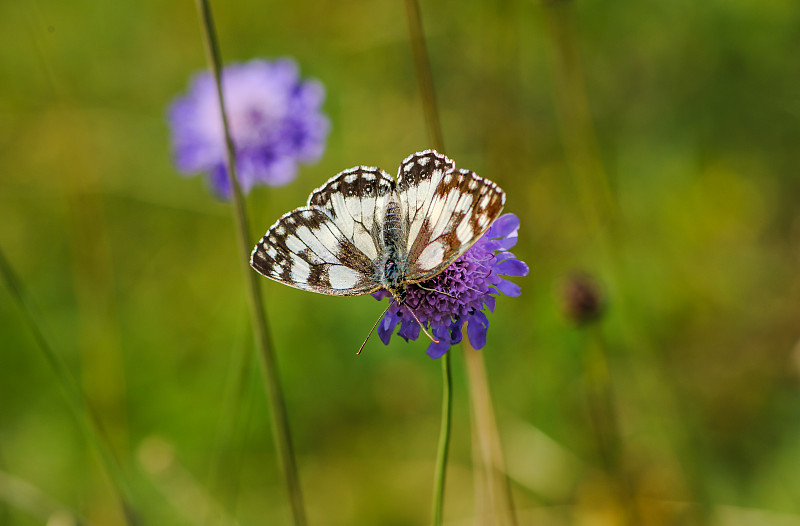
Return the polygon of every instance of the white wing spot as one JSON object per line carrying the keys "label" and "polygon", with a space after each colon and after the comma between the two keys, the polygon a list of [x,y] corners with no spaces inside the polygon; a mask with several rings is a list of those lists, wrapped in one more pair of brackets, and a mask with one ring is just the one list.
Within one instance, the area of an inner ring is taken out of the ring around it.
{"label": "white wing spot", "polygon": [[444,245],[441,240],[430,244],[423,250],[418,259],[417,263],[420,269],[425,270],[430,270],[441,264],[444,259]]}
{"label": "white wing spot", "polygon": [[307,263],[292,253],[292,262],[293,262],[290,273],[291,280],[296,283],[307,283],[307,280],[310,274],[310,268]]}
{"label": "white wing spot", "polygon": [[336,219],[335,222],[345,237],[351,238],[354,230],[354,223],[349,213],[345,204],[345,199],[341,193],[334,193],[331,197],[331,204],[334,211]]}
{"label": "white wing spot", "polygon": [[344,179],[345,182],[349,184],[351,184],[355,182],[357,178],[357,175],[354,173],[350,173],[352,174],[348,174]]}
{"label": "white wing spot", "polygon": [[453,212],[456,204],[459,198],[459,192],[457,188],[452,188],[445,198],[439,198],[438,202],[434,202],[431,207],[431,212],[428,214],[431,219],[436,218],[436,222],[431,233],[431,239],[435,239],[442,235],[453,216]]}
{"label": "white wing spot", "polygon": [[361,199],[357,197],[353,196],[354,197],[346,197],[344,201],[346,207],[352,218],[356,221],[361,221]]}
{"label": "white wing spot", "polygon": [[353,244],[361,251],[368,256],[371,260],[375,260],[377,258],[378,254],[375,242],[371,234],[365,230],[365,229],[359,222],[354,224]]}
{"label": "white wing spot", "polygon": [[485,195],[481,201],[480,200],[479,206],[481,209],[486,208],[490,200],[491,196],[492,195],[489,194]]}
{"label": "white wing spot", "polygon": [[471,240],[474,234],[472,227],[470,223],[471,216],[468,213],[462,220],[456,229],[456,236],[459,241],[463,244],[465,244]]}
{"label": "white wing spot", "polygon": [[332,265],[328,271],[328,279],[331,287],[334,289],[340,290],[353,288],[359,280],[360,274],[356,271],[347,267],[339,265]]}
{"label": "white wing spot", "polygon": [[313,231],[306,226],[302,226],[297,229],[296,234],[320,260],[315,263],[325,262],[330,263],[340,263],[332,251],[338,249],[338,242],[334,242],[333,246],[328,246],[316,236],[318,236],[330,231],[326,228],[322,229],[316,229]]}
{"label": "white wing spot", "polygon": [[473,198],[472,194],[463,194],[460,198],[458,202],[455,207],[455,211],[465,213],[469,210],[472,205]]}
{"label": "white wing spot", "polygon": [[295,236],[290,234],[285,240],[285,244],[289,251],[294,253],[298,253],[304,250],[307,247]]}
{"label": "white wing spot", "polygon": [[468,187],[470,190],[474,190],[478,185],[478,181],[474,178],[469,182]]}
{"label": "white wing spot", "polygon": [[422,157],[418,159],[418,164],[421,166],[426,166],[428,163],[430,159],[427,157]]}
{"label": "white wing spot", "polygon": [[363,173],[361,177],[363,178],[361,179],[368,181],[372,181],[376,179],[375,175],[371,173]]}
{"label": "white wing spot", "polygon": [[368,197],[363,199],[361,208],[362,222],[366,230],[369,232],[371,231],[373,226],[375,209],[376,199],[375,197]]}

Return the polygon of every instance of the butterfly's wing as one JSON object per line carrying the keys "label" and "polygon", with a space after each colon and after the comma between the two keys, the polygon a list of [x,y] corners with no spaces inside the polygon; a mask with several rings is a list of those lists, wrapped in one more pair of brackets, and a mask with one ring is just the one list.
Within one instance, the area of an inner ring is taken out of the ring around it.
{"label": "butterfly's wing", "polygon": [[421,282],[440,273],[475,243],[488,229],[501,212],[505,202],[505,193],[494,183],[467,170],[456,170],[452,160],[432,150],[413,154],[404,160],[399,170],[397,186],[401,207],[404,211],[408,228],[407,253],[408,266],[406,274],[409,283]]}
{"label": "butterfly's wing", "polygon": [[282,216],[268,231],[252,252],[250,262],[252,267],[264,276],[299,289],[330,295],[349,296],[371,293],[379,289],[381,285],[375,281],[375,268],[373,262],[342,231],[335,221],[325,210],[314,207],[301,207]]}
{"label": "butterfly's wing", "polygon": [[309,196],[308,205],[325,210],[339,229],[352,244],[372,261],[377,261],[382,247],[382,230],[386,201],[395,190],[395,181],[390,175],[377,168],[360,166],[341,172],[333,177]]}

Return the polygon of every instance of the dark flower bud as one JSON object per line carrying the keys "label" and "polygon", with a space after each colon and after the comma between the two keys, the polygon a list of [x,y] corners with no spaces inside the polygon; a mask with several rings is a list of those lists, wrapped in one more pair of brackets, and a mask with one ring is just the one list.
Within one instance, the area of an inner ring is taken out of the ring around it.
{"label": "dark flower bud", "polygon": [[596,320],[602,316],[606,305],[598,283],[588,274],[581,272],[575,272],[567,279],[563,287],[562,298],[565,314],[569,320],[578,325],[583,325]]}

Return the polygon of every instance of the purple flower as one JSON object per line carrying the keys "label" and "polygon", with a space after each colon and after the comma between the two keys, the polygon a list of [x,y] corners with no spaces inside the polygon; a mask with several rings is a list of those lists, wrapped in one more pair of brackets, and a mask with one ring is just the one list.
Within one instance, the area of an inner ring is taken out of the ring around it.
{"label": "purple flower", "polygon": [[[291,58],[272,61],[259,60],[228,66],[222,71],[222,83],[227,117],[235,149],[237,174],[243,191],[247,192],[255,185],[261,183],[276,186],[288,183],[296,177],[298,162],[310,163],[318,160],[324,151],[325,140],[330,127],[329,119],[319,111],[324,98],[324,89],[318,81],[300,81],[297,64]],[[175,161],[179,171],[189,174],[204,172],[209,174],[212,187],[221,197],[230,198],[232,188],[226,164],[226,149],[216,87],[212,75],[207,72],[195,76],[186,95],[175,100],[168,110]]]}
{"label": "purple flower", "polygon": [[[426,353],[433,359],[443,356],[451,346],[461,341],[463,325],[467,324],[467,336],[473,348],[480,349],[486,344],[489,320],[483,311],[484,307],[494,312],[496,301],[494,296],[501,292],[508,296],[520,296],[520,287],[500,276],[526,276],[529,267],[508,250],[515,245],[518,237],[519,220],[514,214],[504,214],[495,221],[487,232],[465,253],[445,270],[430,280],[419,284],[428,291],[416,285],[408,285],[406,306],[392,305],[378,326],[378,333],[383,343],[387,345],[396,327],[400,323],[398,335],[406,340],[416,340],[420,334],[420,326],[407,310],[412,308],[422,323],[429,329],[439,342],[430,344]],[[373,294],[379,300],[391,296],[387,291],[380,291]]]}

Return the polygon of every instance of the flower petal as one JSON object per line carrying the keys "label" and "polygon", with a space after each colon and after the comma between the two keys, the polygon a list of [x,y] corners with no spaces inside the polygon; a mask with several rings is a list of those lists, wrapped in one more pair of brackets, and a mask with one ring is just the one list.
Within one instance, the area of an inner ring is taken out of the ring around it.
{"label": "flower petal", "polygon": [[520,226],[520,222],[518,217],[510,212],[499,217],[492,225],[490,230],[492,239],[508,237],[511,234],[516,232]]}
{"label": "flower petal", "polygon": [[414,341],[418,339],[420,332],[421,327],[415,320],[408,318],[404,317],[398,335],[402,337],[407,341],[411,340]]}
{"label": "flower petal", "polygon": [[522,261],[515,259],[507,259],[494,266],[494,271],[498,274],[512,276],[526,276],[529,271],[528,266]]}
{"label": "flower petal", "polygon": [[512,282],[501,278],[497,284],[496,282],[496,286],[504,295],[512,297],[516,297],[521,294],[521,290],[519,286]]}
{"label": "flower petal", "polygon": [[450,343],[447,339],[443,339],[437,343],[431,342],[427,349],[426,353],[429,357],[433,359],[437,359],[441,357],[448,351],[450,347]]}
{"label": "flower petal", "polygon": [[400,318],[391,314],[387,313],[379,324],[378,329],[378,333],[380,338],[384,345],[388,345],[390,341],[392,335],[397,324],[400,320]]}
{"label": "flower petal", "polygon": [[516,244],[518,240],[518,234],[516,231],[506,237],[496,241],[498,248],[502,250],[507,250],[513,248]]}
{"label": "flower petal", "polygon": [[467,334],[471,345],[476,349],[480,349],[485,346],[487,338],[488,326],[488,320],[485,326],[478,318],[477,314],[483,314],[479,312],[468,320],[467,325]]}
{"label": "flower petal", "polygon": [[482,298],[485,304],[489,310],[490,312],[494,312],[496,305],[496,298],[492,296],[487,294]]}

